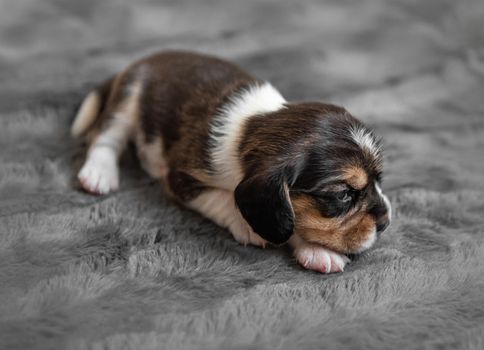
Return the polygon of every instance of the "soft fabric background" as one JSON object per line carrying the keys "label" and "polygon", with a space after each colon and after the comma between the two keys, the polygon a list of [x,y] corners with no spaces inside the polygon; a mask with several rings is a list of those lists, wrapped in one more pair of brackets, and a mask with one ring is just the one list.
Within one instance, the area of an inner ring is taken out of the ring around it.
{"label": "soft fabric background", "polygon": [[[484,349],[484,4],[483,0],[403,1],[368,0],[352,1],[283,0],[245,1],[124,1],[0,0],[0,349],[334,349]],[[385,138],[387,171],[384,185],[395,211],[393,224],[374,248],[349,265],[343,274],[322,275],[302,270],[286,250],[247,248],[238,245],[226,232],[200,216],[170,203],[156,184],[141,172],[132,156],[126,158],[121,191],[105,197],[94,197],[78,191],[73,180],[83,152],[67,133],[74,112],[82,97],[98,82],[140,56],[164,48],[183,48],[224,56],[274,83],[288,99],[316,99],[341,104],[372,126]]]}

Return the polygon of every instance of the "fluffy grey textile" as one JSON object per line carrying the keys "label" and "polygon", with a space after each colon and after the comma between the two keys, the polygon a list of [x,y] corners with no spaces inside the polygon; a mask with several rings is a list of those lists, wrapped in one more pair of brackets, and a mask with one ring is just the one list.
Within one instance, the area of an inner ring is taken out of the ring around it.
{"label": "fluffy grey textile", "polygon": [[[124,1],[0,0],[0,349],[484,349],[484,2],[480,0],[405,1],[401,0],[319,1],[315,0],[211,1]],[[343,274],[323,275],[302,270],[286,249],[262,249],[240,246],[222,229],[193,212],[180,208],[166,199],[158,185],[143,174],[131,152],[125,159],[121,191],[103,198],[80,193],[73,179],[82,159],[82,151],[67,133],[78,102],[95,84],[142,55],[165,48],[190,49],[226,57],[275,84],[288,99],[316,99],[341,104],[374,127],[385,138],[387,171],[384,186],[394,207],[394,222],[375,247],[350,264]]]}

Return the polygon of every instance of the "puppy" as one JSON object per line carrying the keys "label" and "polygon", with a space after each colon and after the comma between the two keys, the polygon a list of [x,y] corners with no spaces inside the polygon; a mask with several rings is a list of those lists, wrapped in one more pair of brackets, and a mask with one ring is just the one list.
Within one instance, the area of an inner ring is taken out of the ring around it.
{"label": "puppy", "polygon": [[166,190],[173,198],[229,230],[237,242],[264,247],[267,242],[278,245],[289,241],[297,260],[304,268],[325,273],[342,271],[349,260],[345,254],[363,252],[374,244],[378,236],[390,224],[390,204],[380,187],[382,172],[382,156],[379,142],[370,130],[341,107],[317,102],[289,103],[270,83],[257,79],[232,63],[216,58],[188,52],[163,52],[136,62],[87,95],[72,125],[72,135],[85,137],[89,145],[86,160],[78,175],[83,188],[92,194],[106,194],[117,189],[119,185],[118,159],[129,141],[134,141],[140,162],[149,175],[160,180]]}

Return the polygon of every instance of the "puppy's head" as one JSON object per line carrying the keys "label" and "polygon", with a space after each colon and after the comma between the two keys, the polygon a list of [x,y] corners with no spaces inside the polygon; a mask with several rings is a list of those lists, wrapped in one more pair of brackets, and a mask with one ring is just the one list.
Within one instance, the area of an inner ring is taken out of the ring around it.
{"label": "puppy's head", "polygon": [[382,169],[382,156],[380,146],[372,131],[343,109],[335,106],[317,103],[288,104],[283,110],[250,119],[245,127],[239,151],[246,176],[235,191],[235,197],[242,214],[254,230],[265,239],[276,244],[285,242],[294,232],[308,242],[316,243],[341,253],[359,253],[371,247],[380,233],[390,224],[390,203],[381,190]]}

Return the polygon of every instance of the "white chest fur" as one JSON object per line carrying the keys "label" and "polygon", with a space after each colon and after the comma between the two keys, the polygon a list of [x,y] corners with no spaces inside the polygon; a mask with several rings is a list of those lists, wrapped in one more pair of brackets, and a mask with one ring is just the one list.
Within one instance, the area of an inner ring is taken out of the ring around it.
{"label": "white chest fur", "polygon": [[213,146],[211,153],[211,161],[215,169],[216,174],[214,180],[216,186],[222,188],[229,190],[234,190],[243,177],[243,173],[238,152],[238,147],[243,131],[244,124],[247,119],[255,115],[276,111],[284,107],[286,101],[278,91],[269,83],[265,83],[261,85],[255,85],[246,90],[238,93],[231,97],[230,102],[221,108],[219,114],[215,116],[214,122],[212,124],[209,137]]}

